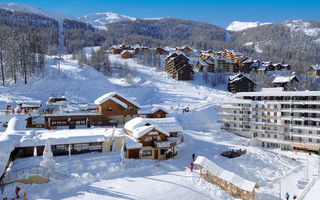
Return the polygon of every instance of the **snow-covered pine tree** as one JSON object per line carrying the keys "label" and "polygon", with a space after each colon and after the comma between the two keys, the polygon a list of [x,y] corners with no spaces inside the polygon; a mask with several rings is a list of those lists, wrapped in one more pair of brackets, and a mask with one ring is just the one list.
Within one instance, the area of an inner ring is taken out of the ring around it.
{"label": "snow-covered pine tree", "polygon": [[54,170],[55,166],[56,162],[55,164],[55,161],[53,157],[53,154],[51,150],[51,145],[49,141],[50,140],[47,140],[45,146],[43,154],[43,161],[41,161],[40,166],[44,167],[49,169],[49,171]]}

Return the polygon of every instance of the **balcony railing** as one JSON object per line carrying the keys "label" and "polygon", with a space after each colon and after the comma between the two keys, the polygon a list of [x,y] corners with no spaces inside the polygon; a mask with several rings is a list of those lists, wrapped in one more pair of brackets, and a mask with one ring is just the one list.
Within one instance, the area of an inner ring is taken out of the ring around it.
{"label": "balcony railing", "polygon": [[155,141],[154,143],[154,147],[157,148],[170,148],[175,146],[184,142],[184,136],[180,135],[177,136],[179,137],[169,137],[167,141]]}

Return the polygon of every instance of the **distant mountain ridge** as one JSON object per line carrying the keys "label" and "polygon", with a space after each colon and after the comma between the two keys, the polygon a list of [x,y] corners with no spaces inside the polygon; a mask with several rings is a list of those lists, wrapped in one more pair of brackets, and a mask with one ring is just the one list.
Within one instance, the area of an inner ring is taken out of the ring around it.
{"label": "distant mountain ridge", "polygon": [[121,15],[116,13],[110,12],[107,12],[103,13],[95,13],[89,14],[79,18],[77,19],[79,20],[89,24],[99,29],[103,29],[107,28],[104,26],[109,23],[121,21],[126,20],[132,21],[136,20],[136,18],[127,16],[125,15]]}
{"label": "distant mountain ridge", "polygon": [[48,17],[54,19],[58,21],[62,21],[64,19],[75,19],[75,17],[71,16],[56,12],[44,10],[40,8],[31,5],[27,5],[18,3],[4,3],[0,2],[0,8],[12,11],[19,11],[24,12],[31,13]]}
{"label": "distant mountain ridge", "polygon": [[233,22],[229,25],[228,26],[226,29],[226,30],[231,31],[241,31],[249,28],[253,28],[264,25],[270,24],[272,23],[267,22],[263,23],[257,22],[245,22],[235,21]]}

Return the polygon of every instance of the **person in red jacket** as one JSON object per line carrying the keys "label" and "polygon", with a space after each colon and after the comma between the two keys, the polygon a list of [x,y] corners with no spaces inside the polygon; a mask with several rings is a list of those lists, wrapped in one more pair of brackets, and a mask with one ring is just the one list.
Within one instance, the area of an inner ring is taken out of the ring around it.
{"label": "person in red jacket", "polygon": [[16,192],[16,196],[17,200],[19,197],[20,199],[19,192],[21,189],[17,186],[16,185],[15,194]]}
{"label": "person in red jacket", "polygon": [[190,165],[191,172],[193,172],[193,169],[194,165],[192,161]]}

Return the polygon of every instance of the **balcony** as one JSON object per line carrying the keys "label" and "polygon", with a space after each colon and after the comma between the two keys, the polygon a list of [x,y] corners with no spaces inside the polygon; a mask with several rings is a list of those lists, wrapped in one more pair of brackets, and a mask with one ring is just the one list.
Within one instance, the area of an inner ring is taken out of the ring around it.
{"label": "balcony", "polygon": [[170,148],[175,146],[184,142],[184,136],[180,135],[177,136],[179,137],[169,137],[167,141],[154,141],[154,147],[157,148]]}

